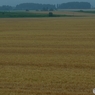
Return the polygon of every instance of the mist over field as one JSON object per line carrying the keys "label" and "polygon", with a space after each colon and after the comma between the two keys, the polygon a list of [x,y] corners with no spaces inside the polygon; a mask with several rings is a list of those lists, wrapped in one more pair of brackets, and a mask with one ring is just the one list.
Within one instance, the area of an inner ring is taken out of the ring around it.
{"label": "mist over field", "polygon": [[74,1],[83,2],[81,1],[86,2],[90,2],[92,6],[95,6],[95,0],[50,0],[52,1],[48,0],[0,0],[0,6],[3,5],[7,5],[16,6],[17,4],[24,3],[41,3],[46,4],[44,3],[48,4],[46,3],[53,4],[58,4],[68,2],[73,2]]}

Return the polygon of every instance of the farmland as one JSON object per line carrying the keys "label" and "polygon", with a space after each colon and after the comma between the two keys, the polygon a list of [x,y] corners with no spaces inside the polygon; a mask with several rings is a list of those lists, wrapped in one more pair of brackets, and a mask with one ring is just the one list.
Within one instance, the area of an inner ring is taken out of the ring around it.
{"label": "farmland", "polygon": [[0,19],[0,95],[93,95],[92,91],[95,86],[95,18],[87,17],[88,18],[83,17],[85,18],[4,18]]}
{"label": "farmland", "polygon": [[[47,12],[43,11],[44,12],[40,11],[39,12],[33,11],[28,12],[22,11],[16,11],[8,12],[4,11],[6,12],[0,12],[0,18],[31,18],[29,17],[34,18],[41,18],[45,17],[43,18],[48,17],[78,17],[82,15],[76,15],[68,14],[70,15],[66,14],[60,14],[60,12],[54,12],[56,14],[52,14],[54,13],[48,11]],[[63,13],[62,11],[61,13]],[[58,15],[58,13],[59,13],[59,14]]]}
{"label": "farmland", "polygon": [[95,17],[95,10],[75,10],[71,9],[73,10],[62,10],[48,11],[34,11],[36,10],[24,11],[25,10],[21,11],[19,10],[17,11],[0,11],[0,18],[40,18],[55,17]]}

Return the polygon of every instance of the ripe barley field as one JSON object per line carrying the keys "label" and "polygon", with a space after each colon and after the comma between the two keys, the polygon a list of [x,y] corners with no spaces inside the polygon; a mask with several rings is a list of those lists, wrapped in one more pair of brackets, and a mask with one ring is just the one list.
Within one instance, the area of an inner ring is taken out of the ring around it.
{"label": "ripe barley field", "polygon": [[92,91],[95,86],[95,18],[34,18],[36,19],[30,18],[6,19],[8,18],[4,19],[0,19],[0,95],[93,95]]}

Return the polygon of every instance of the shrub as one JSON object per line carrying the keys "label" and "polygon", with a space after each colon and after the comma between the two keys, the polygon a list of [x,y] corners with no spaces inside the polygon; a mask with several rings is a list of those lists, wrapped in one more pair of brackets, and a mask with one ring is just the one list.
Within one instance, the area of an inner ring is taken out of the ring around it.
{"label": "shrub", "polygon": [[51,12],[49,12],[49,17],[53,17],[53,13]]}

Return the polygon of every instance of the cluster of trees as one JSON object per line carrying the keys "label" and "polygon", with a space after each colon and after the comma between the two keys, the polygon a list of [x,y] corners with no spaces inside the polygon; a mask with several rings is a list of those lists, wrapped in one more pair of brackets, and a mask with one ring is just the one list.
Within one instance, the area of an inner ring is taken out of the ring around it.
{"label": "cluster of trees", "polygon": [[0,10],[13,10],[13,7],[12,6],[4,5],[2,6],[0,6]]}
{"label": "cluster of trees", "polygon": [[42,10],[46,11],[56,9],[55,5],[49,4],[44,4],[32,3],[24,3],[17,5],[15,9],[18,10],[26,10],[24,9],[31,10]]}
{"label": "cluster of trees", "polygon": [[57,6],[59,10],[60,9],[91,9],[91,4],[87,2],[70,2],[66,3],[63,3]]}
{"label": "cluster of trees", "polygon": [[31,3],[24,3],[17,5],[15,6],[17,7],[15,7],[4,5],[0,7],[0,10],[28,10],[26,11],[31,10],[37,10],[48,11],[48,10],[52,11],[56,9],[90,9],[91,8],[91,4],[87,2],[69,2],[67,3],[63,3],[59,5],[55,6],[57,5],[49,4],[45,4]]}

